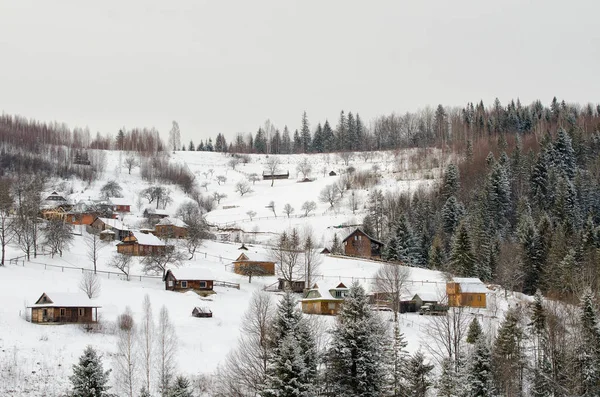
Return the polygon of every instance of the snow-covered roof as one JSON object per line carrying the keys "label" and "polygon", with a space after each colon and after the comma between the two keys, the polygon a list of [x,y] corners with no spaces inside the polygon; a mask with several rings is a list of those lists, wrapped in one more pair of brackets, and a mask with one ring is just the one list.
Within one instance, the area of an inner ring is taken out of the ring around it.
{"label": "snow-covered roof", "polygon": [[193,268],[181,268],[169,269],[169,270],[177,280],[214,280],[212,272],[209,269],[192,267]]}
{"label": "snow-covered roof", "polygon": [[315,295],[314,292],[317,292],[318,296],[309,297],[302,299],[303,301],[316,300],[324,300],[322,299],[331,300],[343,300],[343,298],[333,296],[331,291],[346,291],[350,290],[342,283],[338,283],[332,284],[321,282],[323,283],[317,283],[307,292],[307,296],[311,295]]}
{"label": "snow-covered roof", "polygon": [[134,236],[140,245],[157,246],[165,246],[166,244],[159,238],[152,234],[146,234],[139,232],[133,232]]}
{"label": "snow-covered roof", "polygon": [[101,230],[100,234],[115,234],[115,232],[111,230],[107,229],[102,231]]}
{"label": "snow-covered roof", "polygon": [[111,197],[110,199],[109,197],[109,201],[112,205],[127,206],[133,205],[131,203],[131,200],[125,198],[121,198]]}
{"label": "snow-covered roof", "polygon": [[88,298],[87,294],[81,293],[73,293],[55,292],[50,293],[44,293],[36,302],[40,302],[45,295],[53,303],[37,303],[30,307],[36,308],[41,307],[102,307],[92,300]]}
{"label": "snow-covered roof", "polygon": [[269,254],[256,251],[252,251],[248,250],[249,251],[245,251],[241,254],[240,255],[236,261],[245,261],[246,259],[241,259],[239,258],[243,255],[248,258],[247,261],[254,262],[273,262],[275,261],[271,258],[270,258]]}
{"label": "snow-covered roof", "polygon": [[440,297],[436,293],[428,291],[423,291],[421,292],[417,292],[413,297],[413,299],[418,295],[421,300],[424,301],[432,301],[436,302],[440,300]]}
{"label": "snow-covered roof", "polygon": [[168,216],[169,214],[166,210],[162,209],[158,209],[150,207],[149,207],[147,208],[146,208],[145,212],[149,214],[163,215]]}
{"label": "snow-covered roof", "polygon": [[121,230],[129,230],[129,228],[123,224],[124,223],[117,219],[105,218],[97,218],[100,219],[105,225],[109,226],[114,229]]}
{"label": "snow-covered roof", "polygon": [[479,278],[465,278],[455,277],[451,280],[460,285],[460,289],[462,293],[488,293],[489,291],[488,289]]}
{"label": "snow-covered roof", "polygon": [[178,218],[174,218],[168,217],[160,220],[157,225],[170,225],[181,228],[187,228],[188,226],[187,224],[180,219]]}

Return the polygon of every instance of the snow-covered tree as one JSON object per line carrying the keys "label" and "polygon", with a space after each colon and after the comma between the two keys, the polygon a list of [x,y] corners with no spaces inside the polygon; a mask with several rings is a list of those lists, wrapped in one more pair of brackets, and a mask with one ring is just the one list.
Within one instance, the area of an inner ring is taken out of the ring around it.
{"label": "snow-covered tree", "polygon": [[477,277],[476,261],[470,236],[465,222],[462,222],[459,226],[455,234],[449,259],[449,267],[451,271],[462,275],[466,277]]}
{"label": "snow-covered tree", "polygon": [[107,391],[111,388],[108,386],[110,370],[104,371],[101,358],[91,346],[87,346],[83,354],[79,359],[78,364],[73,365],[73,375],[69,378],[72,384],[72,395],[78,397],[109,397],[112,395]]}
{"label": "snow-covered tree", "polygon": [[190,382],[186,377],[182,376],[177,376],[170,391],[169,392],[168,397],[193,397],[192,388]]}
{"label": "snow-covered tree", "polygon": [[493,382],[491,358],[489,348],[485,340],[485,337],[481,336],[475,344],[475,348],[470,359],[468,374],[468,397],[492,397],[496,395]]}
{"label": "snow-covered tree", "polygon": [[435,366],[427,363],[424,355],[421,351],[417,351],[414,355],[411,356],[407,362],[406,369],[406,378],[408,382],[407,387],[407,396],[412,397],[426,397],[428,394],[428,390],[432,387],[433,383],[431,377],[431,373]]}
{"label": "snow-covered tree", "polygon": [[593,296],[590,290],[583,297],[580,306],[580,329],[581,335],[580,344],[577,349],[578,362],[580,370],[581,384],[580,396],[587,397],[600,396],[600,333],[597,314],[593,304]]}

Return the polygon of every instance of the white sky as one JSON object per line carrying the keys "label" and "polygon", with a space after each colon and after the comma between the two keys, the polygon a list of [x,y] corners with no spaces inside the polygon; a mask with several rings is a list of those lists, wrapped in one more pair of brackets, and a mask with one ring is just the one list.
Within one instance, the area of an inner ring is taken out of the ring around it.
{"label": "white sky", "polygon": [[481,99],[488,104],[497,96],[503,103],[517,96],[526,104],[537,98],[548,104],[554,95],[571,102],[597,102],[600,89],[600,30],[597,22],[600,9],[599,1],[414,1],[288,1],[116,0],[101,1],[67,0],[0,0],[0,110],[46,121],[58,120],[95,131],[115,133],[121,126],[156,126],[165,137],[173,119],[179,121],[184,141],[205,139],[221,132],[230,140],[236,132],[255,131],[269,117],[278,128],[286,124],[293,130],[299,126],[302,112],[306,109],[312,126],[328,117],[335,125],[340,109],[358,111],[366,122],[379,114],[410,111],[429,105],[460,105]]}

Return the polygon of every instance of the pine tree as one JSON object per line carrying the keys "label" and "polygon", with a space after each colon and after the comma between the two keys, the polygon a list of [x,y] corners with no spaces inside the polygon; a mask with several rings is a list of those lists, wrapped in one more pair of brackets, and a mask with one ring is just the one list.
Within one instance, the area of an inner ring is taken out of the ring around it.
{"label": "pine tree", "polygon": [[193,140],[190,140],[188,148],[188,151],[195,151],[195,147],[196,148],[193,142]]}
{"label": "pine tree", "polygon": [[511,192],[509,180],[505,168],[498,163],[493,166],[488,178],[487,189],[488,206],[493,224],[491,226],[493,231],[501,230],[507,225],[508,221],[509,212],[511,208]]}
{"label": "pine tree", "polygon": [[325,145],[323,129],[320,123],[319,123],[316,130],[313,138],[311,151],[317,153],[323,153]]}
{"label": "pine tree", "polygon": [[449,259],[449,266],[452,272],[459,274],[466,277],[478,277],[475,258],[471,241],[465,222],[462,222],[459,226],[455,234]]}
{"label": "pine tree", "polygon": [[302,151],[303,153],[307,153],[310,151],[311,147],[311,134],[309,126],[309,124],[306,112],[306,110],[303,114],[302,118],[301,135],[301,143]]}
{"label": "pine tree", "polygon": [[336,141],[334,149],[336,150],[343,151],[350,150],[350,146],[351,144],[348,140],[348,128],[347,119],[343,110],[340,112],[340,116],[336,130]]}
{"label": "pine tree", "polygon": [[500,391],[507,395],[518,395],[522,392],[523,388],[521,375],[524,367],[524,356],[522,342],[524,337],[520,322],[520,316],[516,309],[512,308],[506,312],[504,320],[499,327],[493,350],[493,356],[495,379]]}
{"label": "pine tree", "polygon": [[476,317],[471,321],[468,331],[467,336],[466,342],[470,344],[475,344],[480,337],[482,336],[483,332],[483,331],[480,324]]}
{"label": "pine tree", "polygon": [[351,111],[350,113],[349,111],[347,119],[347,134],[348,146],[348,150],[352,150],[354,151],[358,149],[358,145],[359,143],[357,133],[357,127],[355,119]]}
{"label": "pine tree", "polygon": [[326,120],[324,125],[323,128],[323,152],[328,153],[334,152],[336,149],[336,139],[332,129],[328,121]]}
{"label": "pine tree", "polygon": [[387,371],[388,375],[388,385],[386,388],[386,395],[392,397],[406,396],[407,391],[406,377],[407,375],[407,363],[409,355],[406,350],[407,344],[403,334],[401,333],[399,323],[395,321],[393,331],[393,339],[386,353],[389,367]]}
{"label": "pine tree", "polygon": [[470,360],[468,375],[469,397],[491,397],[496,395],[493,383],[491,359],[490,352],[484,337],[483,336],[479,338],[475,344],[475,349]]}
{"label": "pine tree", "polygon": [[108,397],[112,395],[107,392],[110,388],[108,385],[110,370],[104,372],[103,368],[101,358],[91,346],[87,346],[77,365],[73,365],[73,375],[69,378],[73,386],[72,397]]}
{"label": "pine tree", "polygon": [[397,222],[393,233],[390,239],[384,248],[383,253],[384,258],[388,260],[399,261],[411,266],[417,266],[421,265],[421,260],[419,246],[413,234],[412,229],[408,221],[404,215],[402,215]]}
{"label": "pine tree", "polygon": [[342,254],[342,249],[341,244],[338,237],[337,233],[335,233],[334,236],[332,244],[331,253],[334,254],[338,255]]}
{"label": "pine tree", "polygon": [[593,297],[591,291],[587,291],[582,300],[580,306],[581,313],[580,320],[581,340],[577,350],[578,356],[578,362],[581,375],[581,396],[587,397],[600,396],[600,331],[598,327],[598,321],[596,312],[592,301]]}
{"label": "pine tree", "polygon": [[451,196],[455,196],[459,193],[460,183],[459,172],[457,167],[454,163],[450,163],[447,167],[444,173],[442,188],[442,196],[445,201]]}
{"label": "pine tree", "polygon": [[406,395],[410,397],[426,397],[428,391],[433,384],[431,380],[431,373],[434,367],[433,365],[426,363],[425,358],[422,352],[418,351],[408,360],[407,367],[407,378],[408,382],[407,389],[408,393]]}
{"label": "pine tree", "polygon": [[193,397],[193,393],[192,393],[190,381],[186,377],[182,376],[178,376],[175,381],[168,395],[170,397]]}
{"label": "pine tree", "polygon": [[364,288],[355,282],[350,289],[339,314],[336,319],[336,325],[332,331],[330,347],[328,354],[330,372],[329,377],[333,380],[332,391],[337,395],[348,397],[379,397],[385,386],[385,374],[383,370],[383,350],[386,343],[385,332],[381,323],[375,316],[370,308]]}
{"label": "pine tree", "polygon": [[302,139],[298,130],[295,130],[293,137],[293,144],[292,142],[293,149],[293,153],[303,153],[303,148]]}
{"label": "pine tree", "polygon": [[464,213],[464,208],[461,203],[457,200],[455,196],[450,196],[446,201],[442,209],[442,215],[444,227],[444,231],[449,235],[453,235]]}
{"label": "pine tree", "polygon": [[283,154],[288,154],[292,153],[292,144],[289,131],[287,127],[285,125],[283,135],[282,133],[281,152]]}

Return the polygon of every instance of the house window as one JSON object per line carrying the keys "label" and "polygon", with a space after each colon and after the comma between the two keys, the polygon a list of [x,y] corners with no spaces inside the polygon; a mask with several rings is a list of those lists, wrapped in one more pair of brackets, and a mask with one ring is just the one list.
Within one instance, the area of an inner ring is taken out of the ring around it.
{"label": "house window", "polygon": [[60,316],[65,316],[66,314],[66,310],[65,308],[61,308],[60,311]]}
{"label": "house window", "polygon": [[84,316],[85,309],[81,308],[79,308],[78,311],[78,313],[80,317],[83,316]]}
{"label": "house window", "polygon": [[181,288],[188,288],[188,282],[186,281],[181,281]]}
{"label": "house window", "polygon": [[481,301],[481,295],[478,296],[478,301]]}
{"label": "house window", "polygon": [[335,303],[328,303],[328,309],[331,310],[335,310],[335,305],[336,307]]}
{"label": "house window", "polygon": [[199,283],[199,287],[202,288],[206,288],[207,284],[206,281],[200,281]]}
{"label": "house window", "polygon": [[335,292],[335,296],[336,298],[340,298],[345,297],[346,294],[345,291],[342,291],[338,290],[336,291]]}
{"label": "house window", "polygon": [[173,280],[169,280],[168,282],[168,286],[171,287],[175,286],[174,285],[174,281]]}

